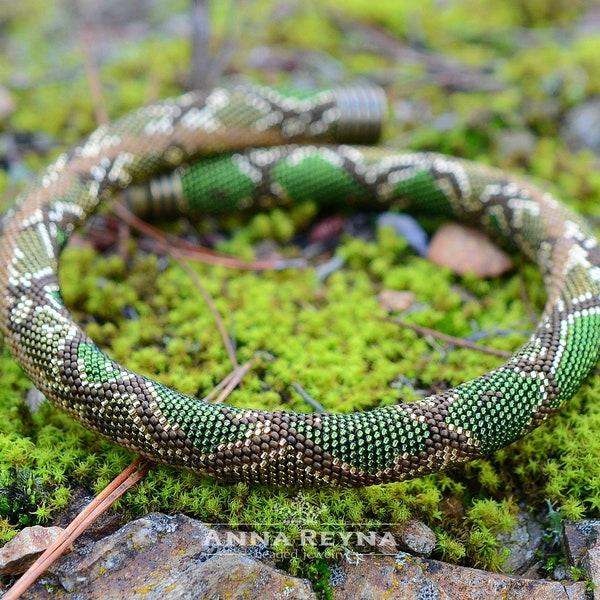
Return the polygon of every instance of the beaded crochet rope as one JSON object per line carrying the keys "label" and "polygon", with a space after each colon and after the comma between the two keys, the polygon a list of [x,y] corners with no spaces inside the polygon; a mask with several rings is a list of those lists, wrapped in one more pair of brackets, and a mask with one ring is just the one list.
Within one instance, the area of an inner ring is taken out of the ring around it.
{"label": "beaded crochet rope", "polygon": [[[24,370],[45,396],[92,430],[152,460],[220,478],[281,485],[366,485],[406,479],[437,471],[508,445],[539,425],[570,399],[599,360],[600,341],[600,248],[587,223],[542,190],[496,169],[440,155],[336,144],[369,143],[378,137],[385,102],[380,90],[360,87],[299,93],[249,85],[189,94],[142,108],[93,132],[87,139],[57,159],[19,199],[6,221],[0,244],[0,325],[7,344]],[[204,403],[126,369],[103,353],[77,325],[63,304],[57,276],[59,254],[74,230],[117,190],[148,181],[145,199],[132,192],[131,205],[157,213],[191,209],[197,212],[230,211],[260,205],[266,199],[288,203],[308,199],[331,204],[419,209],[465,221],[514,246],[540,266],[549,298],[533,335],[502,367],[445,392],[418,401],[349,414],[305,414],[282,411],[268,412]]]}

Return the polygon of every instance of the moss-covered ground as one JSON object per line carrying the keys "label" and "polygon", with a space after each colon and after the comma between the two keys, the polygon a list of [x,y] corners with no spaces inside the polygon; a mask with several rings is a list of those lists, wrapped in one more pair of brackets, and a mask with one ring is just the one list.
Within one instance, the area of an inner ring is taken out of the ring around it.
{"label": "moss-covered ground", "polygon": [[[231,47],[227,75],[267,82],[321,85],[369,78],[385,84],[396,113],[386,140],[398,146],[439,151],[483,161],[541,181],[573,207],[600,224],[600,179],[596,157],[589,150],[569,150],[561,133],[567,111],[600,91],[600,36],[585,31],[588,2],[559,0],[421,2],[348,0],[344,3],[258,0],[252,3],[213,3],[212,53],[216,56]],[[416,398],[419,393],[448,388],[500,364],[500,359],[471,350],[451,348],[380,319],[387,315],[376,300],[382,288],[414,291],[420,308],[406,319],[460,337],[487,331],[484,343],[502,350],[515,350],[535,324],[530,314],[544,305],[540,275],[529,265],[522,265],[510,276],[489,280],[456,276],[418,256],[388,230],[374,231],[372,239],[344,235],[335,253],[346,260],[344,266],[322,282],[313,268],[256,274],[200,264],[192,265],[223,316],[240,362],[253,359],[252,368],[228,402],[239,406],[312,410],[291,384],[298,384],[328,410],[347,412]],[[132,516],[152,510],[182,511],[211,523],[252,524],[285,530],[291,540],[304,527],[333,531],[361,523],[373,530],[417,516],[437,532],[439,559],[501,570],[506,556],[495,535],[510,528],[520,507],[541,515],[546,500],[569,518],[600,517],[600,379],[594,376],[561,414],[518,443],[464,467],[409,482],[355,490],[278,490],[218,483],[159,466],[119,502],[119,509]],[[97,14],[69,15],[69,4],[24,0],[0,9],[0,51],[10,60],[0,61],[0,84],[16,99],[16,109],[0,123],[0,190],[3,210],[11,204],[17,190],[53,156],[95,127],[94,100],[84,46],[98,62],[106,110],[112,118],[153,98],[179,92],[190,70],[190,43],[181,30],[188,8],[184,1],[151,9],[129,33],[100,39]],[[214,319],[191,278],[174,260],[141,251],[132,237],[122,258],[113,246],[102,252],[81,242],[65,251],[60,270],[65,299],[93,338],[119,362],[189,394],[205,394],[233,369]],[[24,403],[29,384],[6,349],[0,349],[0,520],[0,543],[11,538],[24,523],[47,522],[66,504],[75,485],[98,491],[132,459],[130,454],[88,432],[46,402],[33,414]],[[261,238],[274,238],[281,254],[296,255],[309,211],[276,211],[258,217],[210,222],[220,250],[251,259]],[[336,547],[286,561],[292,572],[320,577],[323,559],[344,548]],[[518,152],[508,151],[504,139],[527,139]],[[79,27],[81,37],[65,35],[69,27]],[[171,226],[178,232],[189,228],[187,220]]]}

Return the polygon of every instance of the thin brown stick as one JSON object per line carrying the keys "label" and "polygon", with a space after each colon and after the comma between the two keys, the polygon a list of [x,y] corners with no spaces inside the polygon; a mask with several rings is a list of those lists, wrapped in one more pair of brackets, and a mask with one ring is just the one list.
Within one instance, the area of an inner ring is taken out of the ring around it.
{"label": "thin brown stick", "polygon": [[212,314],[234,369],[238,368],[239,364],[235,355],[235,351],[232,344],[221,316],[212,297],[200,280],[197,275],[184,261],[185,255],[179,249],[171,247],[164,235],[157,231],[151,231],[153,228],[139,219],[129,211],[123,205],[117,205],[115,209],[118,215],[128,220],[128,224],[133,223],[135,227],[145,230],[144,232],[151,235],[160,243],[166,253],[173,257],[190,278],[203,297]]}
{"label": "thin brown stick", "polygon": [[381,320],[398,325],[416,332],[421,335],[429,335],[437,339],[461,348],[467,348],[503,358],[510,358],[512,353],[484,346],[464,339],[449,335],[427,327],[415,324],[409,323],[403,320],[386,317],[382,317]]}
{"label": "thin brown stick", "polygon": [[302,259],[261,259],[249,261],[201,247],[186,240],[170,236],[159,230],[135,215],[123,204],[118,202],[113,205],[113,209],[116,215],[137,231],[153,239],[163,248],[175,248],[180,252],[182,257],[209,264],[214,264],[245,271],[279,270],[285,268],[296,268],[306,266],[306,261]]}
{"label": "thin brown stick", "polygon": [[46,549],[16,583],[3,595],[3,600],[17,600],[70,545],[102,514],[120,497],[130,488],[143,478],[155,464],[142,458],[138,457],[121,473],[95,498],[79,513],[51,546]]}
{"label": "thin brown stick", "polygon": [[202,399],[203,402],[211,402],[218,395],[221,390],[227,386],[229,382],[233,379],[235,373],[236,373],[237,369],[235,369],[229,373],[205,396]]}
{"label": "thin brown stick", "polygon": [[190,266],[185,263],[179,251],[167,247],[167,252],[174,258],[192,281],[203,297],[205,302],[212,314],[231,362],[235,370],[240,367],[236,357],[233,345],[227,333],[226,327],[213,299],[209,292],[201,282],[196,273],[192,270]]}
{"label": "thin brown stick", "polygon": [[[215,397],[225,388],[227,388],[234,380],[238,384],[249,369],[251,362],[250,360],[232,371],[217,384],[209,394],[202,398],[202,402],[212,402]],[[219,396],[215,401],[215,403],[219,403],[223,401],[224,397]],[[229,395],[229,391],[226,395]]]}
{"label": "thin brown stick", "polygon": [[122,260],[126,263],[128,256],[128,246],[127,242],[129,241],[131,234],[131,229],[128,223],[123,221],[119,221],[117,227],[118,253]]}
{"label": "thin brown stick", "polygon": [[212,314],[234,369],[238,368],[239,364],[235,355],[235,351],[227,333],[223,320],[216,306],[212,297],[193,270],[183,261],[185,254],[178,249],[171,246],[165,236],[159,231],[149,225],[134,215],[126,208],[121,204],[115,204],[115,212],[135,228],[154,238],[163,248],[166,253],[173,257],[190,278],[203,297]]}
{"label": "thin brown stick", "polygon": [[538,314],[534,309],[532,305],[531,301],[527,293],[525,278],[523,269],[526,262],[521,258],[518,271],[519,289],[521,300],[526,309],[529,319],[535,324],[538,320]]}
{"label": "thin brown stick", "polygon": [[247,362],[235,369],[228,377],[228,381],[219,395],[214,401],[214,404],[219,404],[223,402],[239,384],[245,374],[249,371],[252,361],[247,361]]}

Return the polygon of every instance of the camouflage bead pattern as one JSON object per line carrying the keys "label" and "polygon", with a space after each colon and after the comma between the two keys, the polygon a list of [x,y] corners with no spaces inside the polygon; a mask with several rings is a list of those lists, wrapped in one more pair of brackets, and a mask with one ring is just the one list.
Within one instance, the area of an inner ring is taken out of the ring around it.
{"label": "camouflage bead pattern", "polygon": [[[303,93],[283,92],[259,86],[239,86],[189,94],[142,108],[111,124],[103,125],[72,150],[60,156],[16,202],[0,239],[0,328],[17,361],[44,395],[92,430],[152,460],[223,479],[280,485],[365,485],[402,480],[438,471],[506,446],[532,430],[570,399],[598,362],[600,351],[600,248],[586,223],[544,191],[498,170],[442,155],[333,144],[376,141],[385,110],[381,92],[367,87]],[[439,213],[477,226],[521,251],[541,268],[549,299],[536,329],[524,346],[500,368],[445,392],[419,401],[345,415],[257,411],[201,402],[126,369],[106,356],[73,320],[62,301],[57,275],[59,255],[74,230],[103,202],[127,187],[130,205],[140,212],[166,215],[188,209],[198,212],[243,210],[310,199],[318,203],[422,210]]]}

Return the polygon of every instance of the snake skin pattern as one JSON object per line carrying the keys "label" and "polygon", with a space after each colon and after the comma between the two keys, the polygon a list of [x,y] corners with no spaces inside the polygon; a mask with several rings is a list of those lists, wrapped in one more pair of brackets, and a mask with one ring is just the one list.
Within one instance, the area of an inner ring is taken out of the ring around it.
{"label": "snake skin pattern", "polygon": [[[540,189],[500,171],[465,161],[428,153],[404,153],[378,148],[319,144],[371,140],[377,136],[383,110],[379,92],[370,89],[330,90],[299,94],[257,86],[238,86],[191,94],[142,108],[108,125],[101,126],[76,147],[60,156],[19,199],[7,219],[0,245],[0,326],[6,342],[24,370],[45,396],[94,431],[150,459],[214,477],[278,485],[368,485],[416,477],[473,459],[513,442],[543,422],[573,396],[598,361],[600,345],[600,249],[586,222]],[[417,401],[350,414],[310,414],[249,410],[198,401],[124,368],[105,355],[76,324],[63,303],[57,277],[58,257],[73,231],[113,192],[174,170],[172,178],[150,182],[152,202],[168,209],[235,210],[310,198],[325,203],[434,211],[473,224],[520,250],[541,268],[549,298],[533,335],[502,367],[446,392]]]}

